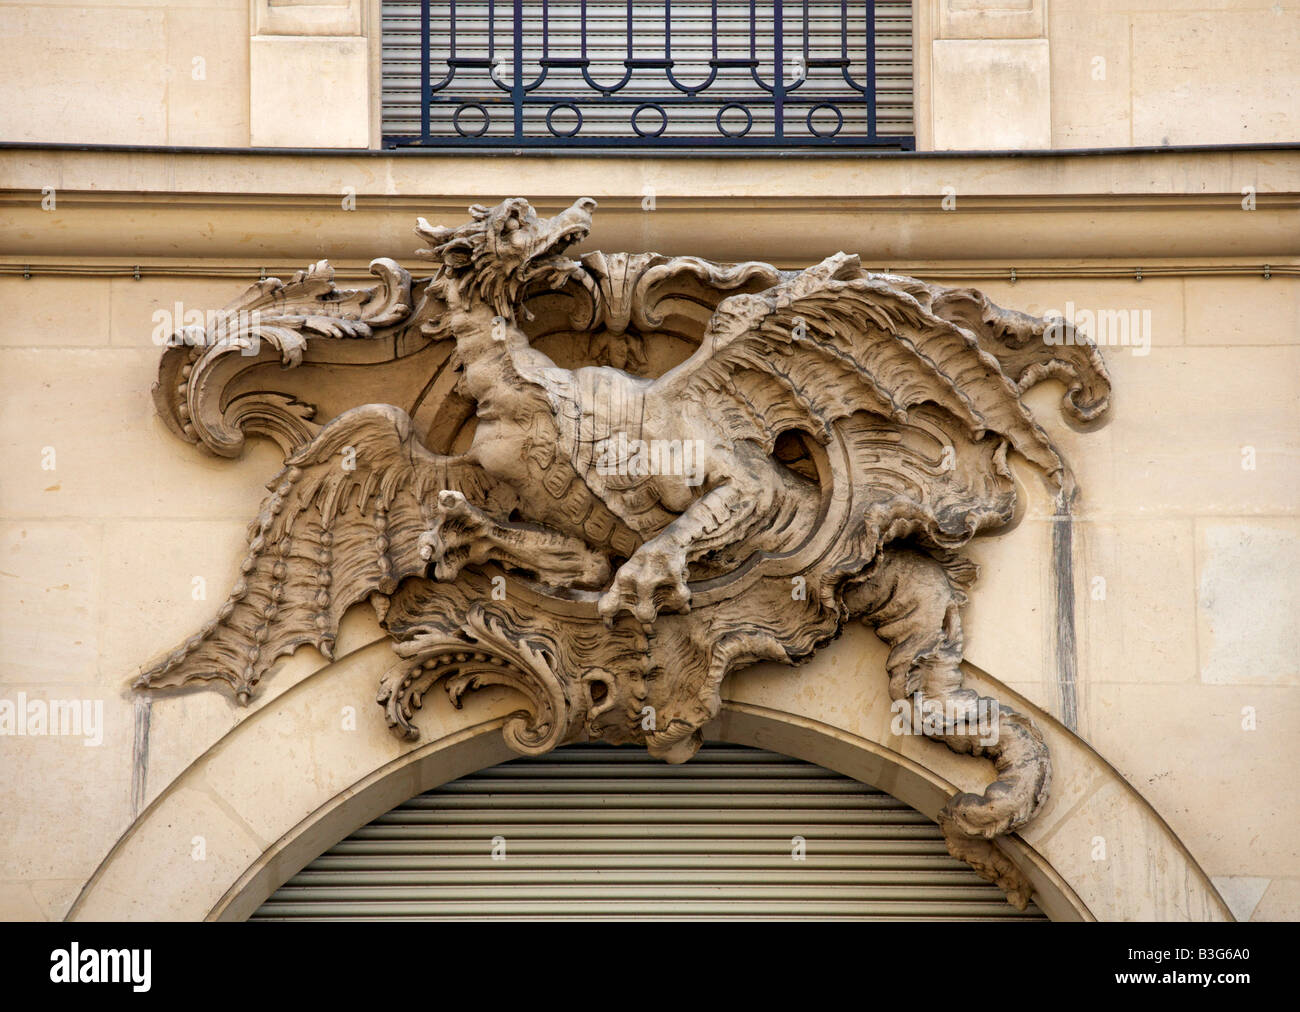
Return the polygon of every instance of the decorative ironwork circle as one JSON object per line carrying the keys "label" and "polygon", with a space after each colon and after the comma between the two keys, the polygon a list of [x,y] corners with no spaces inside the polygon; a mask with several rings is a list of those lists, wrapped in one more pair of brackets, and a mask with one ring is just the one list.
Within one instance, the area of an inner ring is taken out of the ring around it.
{"label": "decorative ironwork circle", "polygon": [[[659,105],[655,103],[644,103],[636,107],[631,114],[630,121],[632,128],[639,137],[647,139],[658,137],[666,130],[668,119],[666,111]],[[644,131],[638,124],[637,118],[645,109],[652,109],[660,115],[661,122],[657,131],[653,132]]]}
{"label": "decorative ironwork circle", "polygon": [[[569,138],[577,135],[583,125],[583,117],[580,109],[574,103],[558,103],[550,107],[546,115],[546,125],[549,132],[557,138]],[[553,126],[552,119],[556,112],[565,109],[571,109],[577,117],[577,122],[569,132],[560,132]]]}
{"label": "decorative ironwork circle", "polygon": [[[452,125],[460,136],[464,138],[472,138],[482,136],[488,129],[490,122],[490,115],[485,106],[479,103],[466,103],[457,107],[452,117]],[[483,123],[476,132],[468,132],[461,126],[460,117],[468,110],[475,110],[483,116]]]}
{"label": "decorative ironwork circle", "polygon": [[[824,139],[829,139],[835,137],[843,127],[843,113],[835,106],[829,103],[821,103],[810,108],[806,118],[807,129],[811,135]],[[816,112],[823,109],[828,109],[834,113],[836,117],[835,127],[825,134],[813,126],[813,117]]]}
{"label": "decorative ironwork circle", "polygon": [[[752,111],[740,103],[730,103],[719,109],[715,121],[718,132],[723,136],[734,139],[744,137],[752,127],[753,121]],[[731,132],[724,127],[722,119],[723,115],[732,109],[738,109],[746,116],[745,126],[737,132]]]}

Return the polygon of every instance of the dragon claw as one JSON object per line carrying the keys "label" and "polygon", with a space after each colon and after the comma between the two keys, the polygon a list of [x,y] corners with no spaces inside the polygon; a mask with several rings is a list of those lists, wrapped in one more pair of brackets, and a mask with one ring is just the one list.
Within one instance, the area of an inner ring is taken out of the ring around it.
{"label": "dragon claw", "polygon": [[598,604],[599,613],[607,626],[612,627],[621,612],[628,611],[645,631],[650,631],[660,611],[689,612],[691,593],[686,581],[687,566],[684,551],[673,548],[660,548],[650,543],[641,547],[616,573],[611,587],[601,598]]}
{"label": "dragon claw", "polygon": [[490,519],[478,515],[461,492],[444,490],[439,493],[435,510],[436,515],[430,528],[419,536],[417,544],[420,559],[430,565],[435,579],[442,581],[454,579],[465,564],[471,560],[471,547],[490,530]]}

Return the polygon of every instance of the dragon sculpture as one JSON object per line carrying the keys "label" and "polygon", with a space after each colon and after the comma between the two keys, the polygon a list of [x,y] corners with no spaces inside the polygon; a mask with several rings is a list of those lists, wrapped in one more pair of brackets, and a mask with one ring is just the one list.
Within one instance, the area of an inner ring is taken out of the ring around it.
{"label": "dragon sculpture", "polygon": [[[477,685],[511,685],[527,700],[504,731],[513,749],[535,755],[575,739],[642,744],[669,763],[689,760],[721,707],[720,686],[729,672],[762,659],[797,664],[861,618],[889,645],[889,694],[931,715],[925,732],[957,752],[991,758],[998,776],[982,795],[956,794],[939,816],[950,850],[1025,905],[1030,886],[992,841],[1030,821],[1048,797],[1051,760],[1030,719],[963,687],[960,611],[977,570],[959,551],[975,535],[1010,523],[1017,499],[1007,454],[1020,454],[1067,500],[1074,494],[1069,470],[1021,396],[1048,376],[1065,382],[1064,410],[1084,422],[1106,410],[1110,384],[1097,350],[1082,337],[1045,342],[1046,321],[996,307],[979,293],[864,270],[857,256],[837,254],[802,272],[652,254],[566,256],[589,232],[595,201],[583,198],[551,218],[540,218],[526,200],[509,199],[454,229],[418,222],[431,275],[417,281],[390,259],[371,264],[380,286],[339,290],[325,261],[287,282],[262,280],[203,330],[175,334],[164,353],[154,401],[175,433],[217,455],[237,456],[248,432],[273,436],[287,455],[250,530],[248,552],[231,595],[207,626],[139,674],[135,687],[154,690],[206,679],[224,683],[245,703],[279,658],[309,644],[330,658],[344,611],[369,597],[401,658],[378,690],[390,727],[410,739],[423,694],[441,682],[455,701]],[[994,742],[963,719],[990,705],[1000,717]],[[295,387],[271,378],[270,364],[310,374]],[[575,360],[565,369],[541,348],[549,343]]]}

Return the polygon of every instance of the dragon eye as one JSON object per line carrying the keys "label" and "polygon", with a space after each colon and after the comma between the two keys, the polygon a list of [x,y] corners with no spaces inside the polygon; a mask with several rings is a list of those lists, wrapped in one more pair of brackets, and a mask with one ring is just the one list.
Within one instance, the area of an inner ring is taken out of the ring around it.
{"label": "dragon eye", "polygon": [[520,226],[518,219],[512,216],[506,219],[502,227],[502,232],[509,233],[516,231]]}

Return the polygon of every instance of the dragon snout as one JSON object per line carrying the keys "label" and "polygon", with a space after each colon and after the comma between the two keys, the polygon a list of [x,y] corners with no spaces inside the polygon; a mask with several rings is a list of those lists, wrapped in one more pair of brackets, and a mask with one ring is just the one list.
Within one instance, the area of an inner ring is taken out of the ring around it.
{"label": "dragon snout", "polygon": [[562,229],[568,229],[572,231],[581,231],[583,238],[590,229],[592,222],[592,213],[598,205],[593,198],[583,197],[576,201],[555,219],[556,224]]}

